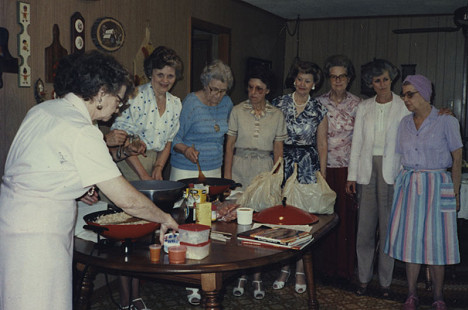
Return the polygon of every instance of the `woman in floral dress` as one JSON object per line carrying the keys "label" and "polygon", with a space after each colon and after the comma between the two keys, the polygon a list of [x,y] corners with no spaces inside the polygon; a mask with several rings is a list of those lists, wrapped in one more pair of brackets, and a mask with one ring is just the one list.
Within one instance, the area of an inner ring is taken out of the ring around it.
{"label": "woman in floral dress", "polygon": [[[327,154],[328,150],[327,141],[328,120],[326,116],[327,110],[322,104],[310,96],[311,91],[318,87],[322,81],[322,71],[317,65],[306,61],[298,61],[291,72],[291,77],[294,81],[294,85],[295,91],[291,94],[284,95],[273,100],[272,104],[280,109],[284,114],[287,128],[288,136],[284,143],[284,162],[285,180],[290,177],[293,172],[295,163],[297,163],[298,169],[297,181],[302,184],[316,183],[315,171],[320,171],[323,176],[326,177]],[[303,262],[301,258],[296,265],[296,281],[295,288],[296,292],[301,294],[306,291],[305,276],[303,270]],[[288,264],[282,268],[280,276],[273,284],[273,289],[282,289],[289,277],[290,273]]]}

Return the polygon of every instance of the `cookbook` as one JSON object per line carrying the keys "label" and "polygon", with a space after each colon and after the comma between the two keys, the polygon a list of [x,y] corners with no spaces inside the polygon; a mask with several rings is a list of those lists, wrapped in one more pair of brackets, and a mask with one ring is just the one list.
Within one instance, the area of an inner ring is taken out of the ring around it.
{"label": "cookbook", "polygon": [[312,235],[308,232],[284,227],[270,227],[264,225],[251,230],[239,233],[236,237],[240,240],[263,242],[285,246],[292,246],[303,243],[307,241],[312,239]]}

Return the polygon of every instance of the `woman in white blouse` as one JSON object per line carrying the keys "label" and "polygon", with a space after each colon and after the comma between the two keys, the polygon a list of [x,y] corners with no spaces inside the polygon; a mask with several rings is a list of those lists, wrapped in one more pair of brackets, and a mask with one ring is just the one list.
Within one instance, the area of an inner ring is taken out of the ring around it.
{"label": "woman in white blouse", "polygon": [[183,66],[180,58],[172,49],[162,46],[158,46],[149,57],[145,59],[144,66],[145,73],[151,81],[138,87],[136,94],[129,102],[129,106],[114,122],[111,129],[120,129],[125,131],[129,134],[137,135],[147,146],[146,156],[132,156],[118,164],[120,169],[127,180],[163,180],[162,172],[170,153],[172,141],[179,129],[179,119],[182,106],[180,99],[169,92],[177,80],[181,79]]}
{"label": "woman in white blouse", "polygon": [[381,288],[382,297],[388,297],[390,292],[394,263],[393,259],[383,252],[387,230],[387,226],[393,199],[393,184],[400,165],[399,155],[395,153],[396,136],[399,123],[403,117],[409,113],[403,101],[391,91],[392,84],[398,78],[398,69],[386,60],[377,59],[365,65],[363,71],[363,82],[375,91],[376,95],[360,103],[357,110],[353,135],[346,190],[349,194],[357,192],[359,206],[358,217],[358,227],[356,248],[358,269],[358,276],[360,284],[356,292],[357,296],[366,294],[367,287],[373,276],[373,268],[376,243],[375,239],[377,226],[379,227],[378,277]]}

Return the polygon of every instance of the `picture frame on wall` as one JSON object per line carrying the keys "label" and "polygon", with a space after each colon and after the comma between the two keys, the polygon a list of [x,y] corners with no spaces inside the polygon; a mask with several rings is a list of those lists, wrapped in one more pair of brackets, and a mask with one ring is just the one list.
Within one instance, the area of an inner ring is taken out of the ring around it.
{"label": "picture frame on wall", "polygon": [[258,66],[264,66],[270,70],[272,70],[272,61],[258,58],[250,57],[247,60],[247,71],[251,68]]}

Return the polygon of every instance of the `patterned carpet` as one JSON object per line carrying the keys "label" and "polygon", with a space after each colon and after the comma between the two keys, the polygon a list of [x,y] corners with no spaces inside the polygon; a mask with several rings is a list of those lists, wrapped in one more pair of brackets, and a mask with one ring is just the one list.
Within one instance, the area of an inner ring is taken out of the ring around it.
{"label": "patterned carpet", "polygon": [[[369,286],[368,295],[359,297],[354,294],[355,283],[346,282],[330,279],[324,279],[317,276],[317,294],[321,310],[381,310],[400,309],[405,299],[407,292],[404,264],[396,262],[391,296],[388,300],[380,298],[377,280],[373,280]],[[268,270],[264,270],[263,279],[266,289],[266,296],[264,300],[259,301],[252,298],[252,289],[250,281],[246,288],[246,294],[242,297],[233,297],[232,289],[236,282],[234,278],[225,283],[225,289],[222,302],[223,310],[255,310],[260,309],[271,310],[294,309],[307,309],[307,294],[298,295],[294,290],[294,281],[293,276],[283,290],[277,291],[270,288],[278,273],[277,265]],[[468,309],[468,221],[463,221],[459,227],[459,233],[460,249],[462,260],[461,264],[447,268],[444,292],[445,299],[449,309],[456,310]],[[197,310],[202,308],[191,306],[186,300],[184,286],[177,284],[161,281],[147,281],[142,283],[141,290],[142,296],[148,307],[154,310],[163,309]],[[118,302],[117,282],[113,281],[107,287],[103,287],[94,292],[92,300],[91,310],[100,310],[119,309],[113,302],[112,298]],[[424,272],[421,272],[420,279],[418,283],[419,289],[420,304],[419,310],[426,310],[431,309],[432,299],[432,292],[425,290]]]}

